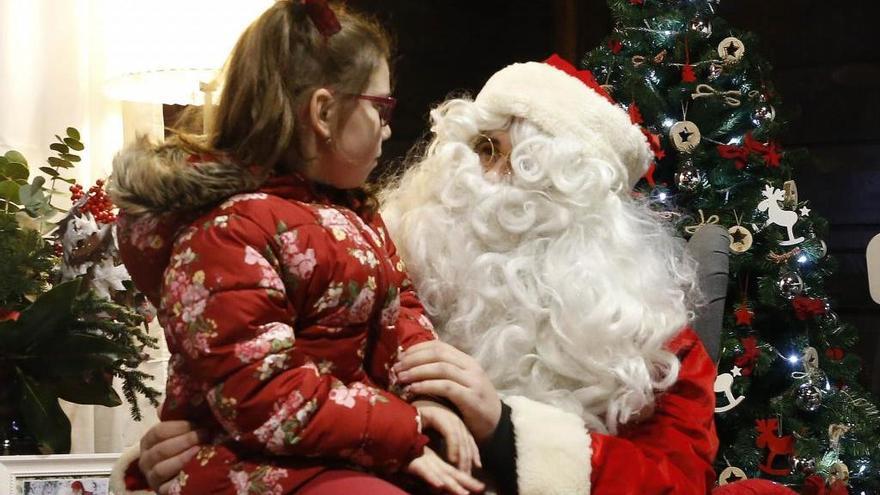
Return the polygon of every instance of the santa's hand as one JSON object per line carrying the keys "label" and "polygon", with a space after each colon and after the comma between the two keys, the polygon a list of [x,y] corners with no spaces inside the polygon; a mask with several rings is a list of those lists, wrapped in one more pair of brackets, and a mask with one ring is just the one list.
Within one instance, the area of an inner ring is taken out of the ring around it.
{"label": "santa's hand", "polygon": [[446,406],[430,400],[418,400],[411,403],[418,411],[421,418],[422,427],[426,429],[433,429],[443,436],[446,446],[447,459],[460,470],[470,474],[472,467],[482,467],[478,448],[473,437],[459,417]]}
{"label": "santa's hand", "polygon": [[400,354],[399,361],[395,366],[398,380],[403,384],[408,384],[412,393],[418,395],[442,397],[452,402],[461,413],[463,421],[477,442],[481,443],[489,439],[494,432],[501,417],[501,403],[497,391],[478,363],[471,357],[448,344],[436,340],[415,345]]}
{"label": "santa's hand", "polygon": [[206,442],[205,431],[195,430],[189,421],[163,421],[150,428],[142,438],[140,442],[140,453],[138,464],[140,470],[145,476],[150,487],[161,495],[167,495],[172,481],[179,473],[187,462],[197,453],[201,444]]}
{"label": "santa's hand", "polygon": [[457,469],[443,460],[429,447],[425,447],[422,455],[410,462],[406,470],[409,474],[419,477],[436,490],[441,490],[446,493],[451,493],[459,495],[467,495],[471,493],[481,493],[485,488],[483,484],[468,474]]}

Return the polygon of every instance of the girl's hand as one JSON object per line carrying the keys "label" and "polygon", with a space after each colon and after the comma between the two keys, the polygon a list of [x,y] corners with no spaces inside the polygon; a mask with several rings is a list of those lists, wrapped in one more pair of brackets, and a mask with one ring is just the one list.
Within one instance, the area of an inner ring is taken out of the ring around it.
{"label": "girl's hand", "polygon": [[194,429],[193,425],[187,421],[164,421],[152,426],[140,440],[140,455],[138,461],[139,470],[144,474],[150,487],[161,495],[167,495],[172,481],[177,476],[184,466],[197,452],[202,444],[206,442],[205,433]]}
{"label": "girl's hand", "polygon": [[479,450],[472,436],[460,418],[446,406],[430,400],[418,400],[413,402],[420,415],[423,428],[435,430],[443,436],[446,446],[446,457],[449,462],[465,473],[470,474],[472,467],[482,468],[479,454]]}
{"label": "girl's hand", "polygon": [[495,431],[501,415],[501,403],[497,391],[478,363],[471,357],[448,344],[436,340],[415,345],[400,354],[399,361],[394,368],[400,382],[408,385],[412,394],[442,397],[452,402],[458,409],[466,426],[478,443],[488,440]]}
{"label": "girl's hand", "polygon": [[422,455],[410,462],[406,470],[409,474],[419,477],[432,487],[445,493],[452,493],[458,495],[467,495],[471,493],[480,493],[486,488],[483,484],[468,474],[457,469],[443,460],[429,447],[425,447]]}

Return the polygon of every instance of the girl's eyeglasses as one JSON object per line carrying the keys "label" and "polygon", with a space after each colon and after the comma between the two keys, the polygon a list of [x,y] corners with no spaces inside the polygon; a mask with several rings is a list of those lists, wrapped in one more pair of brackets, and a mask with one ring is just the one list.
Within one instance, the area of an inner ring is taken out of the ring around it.
{"label": "girl's eyeglasses", "polygon": [[397,102],[396,98],[388,96],[378,96],[359,94],[351,95],[357,98],[369,101],[377,109],[382,127],[390,124]]}

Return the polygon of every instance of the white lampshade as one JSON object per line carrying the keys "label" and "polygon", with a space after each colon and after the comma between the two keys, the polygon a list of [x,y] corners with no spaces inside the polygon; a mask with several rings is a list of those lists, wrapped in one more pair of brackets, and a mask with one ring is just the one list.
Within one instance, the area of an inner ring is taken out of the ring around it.
{"label": "white lampshade", "polygon": [[204,103],[199,84],[212,82],[225,62],[237,39],[247,26],[272,4],[274,0],[106,0],[105,4],[107,65],[106,91],[112,98],[131,102],[198,105]]}

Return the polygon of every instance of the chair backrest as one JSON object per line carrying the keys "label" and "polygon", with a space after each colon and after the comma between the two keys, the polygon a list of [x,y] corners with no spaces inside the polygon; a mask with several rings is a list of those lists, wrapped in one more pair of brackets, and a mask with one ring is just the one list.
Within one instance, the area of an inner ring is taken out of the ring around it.
{"label": "chair backrest", "polygon": [[698,309],[693,327],[702,340],[710,356],[717,362],[719,357],[719,350],[729,276],[729,246],[730,238],[728,232],[721,226],[714,224],[708,224],[697,231],[687,243],[687,249],[696,260],[698,264],[698,275],[699,283],[705,299],[705,305]]}

